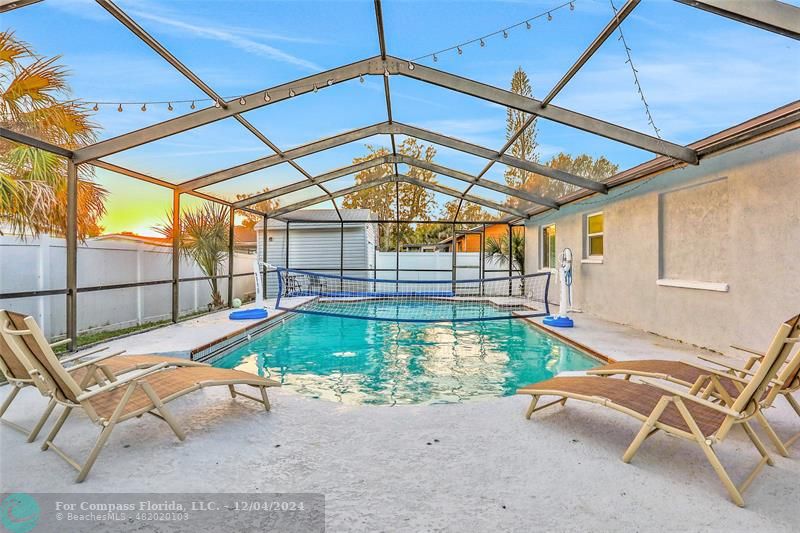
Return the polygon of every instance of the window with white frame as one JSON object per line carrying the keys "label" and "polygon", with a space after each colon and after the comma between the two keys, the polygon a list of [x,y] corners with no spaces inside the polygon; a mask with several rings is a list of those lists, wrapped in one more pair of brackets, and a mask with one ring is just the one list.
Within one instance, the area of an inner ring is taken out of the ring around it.
{"label": "window with white frame", "polygon": [[542,269],[554,269],[557,267],[556,236],[556,226],[554,224],[542,227],[541,234],[541,263]]}
{"label": "window with white frame", "polygon": [[586,216],[585,225],[585,242],[584,247],[585,253],[585,257],[591,259],[602,259],[604,254],[604,212],[598,212]]}

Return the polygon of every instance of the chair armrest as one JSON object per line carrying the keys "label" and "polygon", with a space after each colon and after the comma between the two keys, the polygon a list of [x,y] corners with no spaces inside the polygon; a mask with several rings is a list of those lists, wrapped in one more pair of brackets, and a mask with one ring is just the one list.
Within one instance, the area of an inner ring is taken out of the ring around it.
{"label": "chair armrest", "polygon": [[55,348],[69,343],[71,340],[70,338],[66,338],[59,341],[48,344],[51,348]]}
{"label": "chair armrest", "polygon": [[758,357],[759,359],[764,357],[764,353],[760,351],[750,348],[744,347],[739,345],[731,344],[730,347],[732,349],[744,352],[749,353]]}
{"label": "chair armrest", "polygon": [[160,371],[168,366],[168,362],[163,362],[149,368],[130,372],[117,380],[92,390],[86,392],[78,396],[77,399],[80,402],[91,398],[97,395],[141,379],[142,378],[154,373]]}
{"label": "chair armrest", "polygon": [[[699,355],[697,357],[705,361],[710,362],[737,372],[740,372],[746,375],[753,375],[756,371],[752,369],[748,369],[731,364],[715,359],[713,359]],[[698,366],[691,363],[686,363],[695,366]],[[732,376],[732,374],[725,374],[728,376]]]}
{"label": "chair armrest", "polygon": [[124,352],[117,352],[108,354],[92,359],[70,367],[66,369],[69,372],[92,365],[119,355]]}
{"label": "chair armrest", "polygon": [[[749,381],[738,376],[727,372],[711,368],[691,362],[687,361],[681,361],[685,364],[693,367],[703,371],[704,372],[736,381],[746,385]],[[751,372],[730,367],[728,367],[737,371],[741,371],[750,374]]]}
{"label": "chair armrest", "polygon": [[669,386],[657,381],[641,378],[640,382],[659,389],[673,396],[677,396],[703,406],[717,411],[727,415],[739,418],[740,417],[740,413],[716,403],[694,396],[685,391]]}

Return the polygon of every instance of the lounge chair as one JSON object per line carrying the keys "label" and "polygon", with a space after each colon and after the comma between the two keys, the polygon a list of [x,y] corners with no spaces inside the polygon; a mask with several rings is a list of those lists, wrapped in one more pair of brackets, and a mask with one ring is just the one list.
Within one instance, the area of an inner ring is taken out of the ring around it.
{"label": "lounge chair", "polygon": [[[149,413],[166,422],[181,441],[186,437],[165,404],[175,399],[208,386],[227,386],[232,397],[242,396],[261,403],[268,412],[270,408],[266,387],[280,386],[278,382],[240,371],[215,368],[208,366],[169,368],[167,363],[160,363],[150,368],[133,371],[105,384],[87,389],[83,388],[63,366],[49,347],[31,357],[23,347],[28,342],[35,342],[41,346],[48,346],[41,331],[30,316],[24,319],[25,329],[17,328],[8,322],[0,326],[6,342],[19,359],[32,369],[31,374],[40,390],[46,390],[56,403],[64,406],[64,410],[43,443],[42,450],[51,449],[79,472],[75,482],[81,482],[85,479],[114,428],[117,424]],[[80,464],[57,446],[53,442],[71,412],[77,408],[82,409],[91,421],[102,427],[101,433],[84,463]],[[235,385],[247,385],[260,390],[260,399],[235,389]]]}
{"label": "lounge chair", "polygon": [[[623,456],[623,462],[629,463],[644,441],[658,431],[693,441],[700,447],[733,500],[738,506],[744,506],[743,494],[766,463],[772,465],[773,461],[748,422],[761,408],[761,400],[766,395],[767,404],[780,392],[780,387],[773,380],[788,357],[795,343],[800,342],[800,314],[780,326],[769,348],[761,360],[761,364],[744,387],[727,406],[695,395],[697,391],[681,389],[644,378],[640,382],[591,376],[575,377],[557,377],[521,388],[516,392],[533,396],[526,414],[527,419],[535,412],[555,404],[565,404],[569,398],[599,404],[629,415],[644,423]],[[761,455],[761,460],[738,487],[732,482],[712,447],[725,439],[733,427],[737,425],[741,427]],[[560,399],[537,407],[541,396],[555,396]]]}
{"label": "lounge chair", "polygon": [[[117,376],[138,369],[148,368],[165,362],[172,366],[208,366],[203,363],[194,362],[187,359],[154,355],[130,355],[122,356],[123,352],[119,352],[96,356],[107,348],[102,348],[89,353],[62,358],[60,362],[68,366],[67,371],[71,373],[74,379],[84,387],[89,385],[115,380]],[[36,384],[30,374],[30,369],[18,358],[0,333],[0,370],[12,388],[0,408],[0,422],[26,435],[28,442],[33,442],[57,404],[51,398],[45,411],[32,429],[28,429],[3,417],[22,388]],[[31,338],[25,338],[22,347],[31,358],[34,352],[41,353],[45,350],[50,350],[69,341],[69,339],[50,344],[40,345]],[[11,323],[16,327],[25,328],[25,315],[0,309],[0,324]],[[96,357],[87,360],[91,355]]]}
{"label": "lounge chair", "polygon": [[[628,380],[632,376],[657,378],[692,388],[706,398],[713,396],[726,403],[739,394],[754,373],[754,367],[763,359],[764,354],[750,349],[732,345],[732,348],[752,354],[742,365],[731,364],[730,360],[700,355],[699,358],[724,368],[713,368],[689,362],[662,360],[643,360],[623,361],[607,364],[587,371],[588,375],[607,376],[619,375]],[[780,385],[779,392],[800,417],[800,405],[791,395],[800,389],[800,349],[794,355],[788,358],[786,363],[778,373],[777,381]],[[786,458],[790,455],[788,450],[800,437],[800,432],[783,442],[769,423],[762,412],[758,412],[755,417],[779,453]],[[760,406],[764,409],[772,406],[762,401]]]}

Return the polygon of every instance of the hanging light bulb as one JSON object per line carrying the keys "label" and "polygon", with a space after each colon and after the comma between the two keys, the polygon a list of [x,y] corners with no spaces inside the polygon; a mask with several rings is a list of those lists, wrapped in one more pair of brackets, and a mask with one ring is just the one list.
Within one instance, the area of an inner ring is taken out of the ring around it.
{"label": "hanging light bulb", "polygon": [[503,36],[506,40],[508,37],[508,32],[505,30],[503,30]]}
{"label": "hanging light bulb", "polygon": [[334,81],[333,79],[328,79],[326,83],[329,87],[333,85]]}
{"label": "hanging light bulb", "polygon": [[294,90],[292,89],[289,90],[289,95],[290,97],[294,97],[296,94]]}
{"label": "hanging light bulb", "polygon": [[246,100],[244,96],[241,96],[239,100],[239,104],[243,106],[246,105]]}
{"label": "hanging light bulb", "polygon": [[173,107],[170,101],[168,104],[168,109],[169,111],[173,111],[174,108]]}
{"label": "hanging light bulb", "polygon": [[569,7],[570,11],[574,11],[575,7],[574,2],[569,2]]}
{"label": "hanging light bulb", "polygon": [[95,112],[99,110],[99,106],[96,102],[93,108],[92,108]]}
{"label": "hanging light bulb", "polygon": [[269,95],[268,91],[265,91],[264,96],[264,100],[265,102],[269,102],[271,99],[270,95]]}
{"label": "hanging light bulb", "polygon": [[415,67],[413,63],[409,62],[408,65],[408,69],[410,70],[414,70]]}
{"label": "hanging light bulb", "polygon": [[481,37],[480,41],[480,45],[481,47],[485,47],[485,42]]}
{"label": "hanging light bulb", "polygon": [[190,109],[194,110],[195,108],[196,110],[196,106],[194,101],[193,100],[190,106]]}
{"label": "hanging light bulb", "polygon": [[122,112],[123,110],[122,104],[119,104],[117,110],[118,112]]}
{"label": "hanging light bulb", "polygon": [[318,92],[318,88],[315,83],[313,86],[313,92],[316,93]]}
{"label": "hanging light bulb", "polygon": [[142,107],[140,108],[142,112],[146,112],[147,111],[146,104],[147,103],[143,103]]}
{"label": "hanging light bulb", "polygon": [[526,29],[530,30],[531,28],[531,26],[530,21],[526,21],[525,23],[526,25]]}
{"label": "hanging light bulb", "polygon": [[221,104],[219,100],[214,100],[214,107],[219,108],[221,107]]}
{"label": "hanging light bulb", "polygon": [[463,51],[460,46],[457,46],[457,49],[458,55],[462,55],[463,53]]}
{"label": "hanging light bulb", "polygon": [[553,19],[553,18],[550,12],[548,12],[547,15],[547,20],[550,21]]}
{"label": "hanging light bulb", "polygon": [[359,82],[363,84],[365,80],[364,79],[363,75],[359,75]]}
{"label": "hanging light bulb", "polygon": [[436,62],[438,61],[438,58],[436,54],[433,54],[433,61]]}

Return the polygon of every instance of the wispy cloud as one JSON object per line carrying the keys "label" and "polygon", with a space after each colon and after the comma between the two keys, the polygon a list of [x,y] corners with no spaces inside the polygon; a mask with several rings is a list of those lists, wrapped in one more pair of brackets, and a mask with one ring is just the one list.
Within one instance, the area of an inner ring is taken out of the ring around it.
{"label": "wispy cloud", "polygon": [[284,51],[268,44],[254,40],[249,36],[254,32],[220,26],[210,26],[185,22],[173,18],[135,10],[129,10],[130,14],[138,18],[150,21],[183,32],[192,36],[223,42],[244,51],[300,67],[310,71],[321,71],[321,67],[315,63]]}

